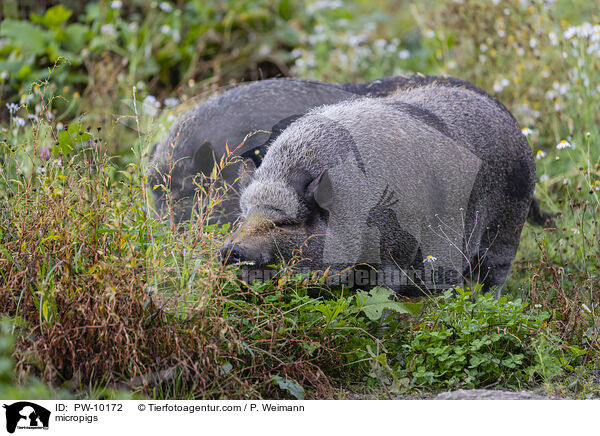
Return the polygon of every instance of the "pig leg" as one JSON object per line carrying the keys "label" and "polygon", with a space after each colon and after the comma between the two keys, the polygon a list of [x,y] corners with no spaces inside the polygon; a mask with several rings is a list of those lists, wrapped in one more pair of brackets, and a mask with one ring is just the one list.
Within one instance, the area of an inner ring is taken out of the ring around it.
{"label": "pig leg", "polygon": [[500,297],[502,288],[507,278],[515,255],[518,247],[521,232],[507,231],[501,232],[499,229],[497,235],[489,234],[487,244],[481,246],[477,258],[472,279],[482,283],[484,292],[490,292],[495,286],[496,290],[496,298]]}

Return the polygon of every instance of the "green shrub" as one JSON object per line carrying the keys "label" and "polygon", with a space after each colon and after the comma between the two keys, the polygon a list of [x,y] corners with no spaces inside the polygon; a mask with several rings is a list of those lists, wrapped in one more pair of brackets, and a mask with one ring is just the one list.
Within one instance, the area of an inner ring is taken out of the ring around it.
{"label": "green shrub", "polygon": [[471,292],[458,288],[454,293],[451,289],[434,301],[433,306],[421,322],[413,326],[409,339],[403,347],[406,360],[406,370],[414,385],[441,388],[478,388],[498,386],[520,389],[526,383],[536,381],[540,377],[549,380],[560,374],[562,369],[559,359],[562,345],[560,340],[548,331],[547,322],[550,315],[546,312],[525,312],[527,305],[519,300],[510,301],[505,297],[496,300],[490,294],[473,296]]}

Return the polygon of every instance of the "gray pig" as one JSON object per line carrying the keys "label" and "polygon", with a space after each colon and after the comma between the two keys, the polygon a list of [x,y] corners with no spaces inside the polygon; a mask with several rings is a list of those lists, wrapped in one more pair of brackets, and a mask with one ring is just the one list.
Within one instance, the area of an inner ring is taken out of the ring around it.
{"label": "gray pig", "polygon": [[[226,152],[226,143],[233,156],[242,156],[250,165],[258,168],[269,144],[293,121],[314,107],[354,99],[360,96],[375,97],[386,96],[400,89],[426,85],[433,82],[446,86],[456,86],[467,87],[478,93],[486,94],[469,83],[458,79],[419,75],[409,75],[383,78],[372,82],[353,84],[341,84],[295,79],[272,79],[239,86],[210,99],[184,115],[173,125],[168,134],[155,148],[151,154],[149,184],[153,190],[157,210],[163,215],[167,209],[166,189],[170,192],[173,203],[173,217],[176,223],[189,219],[195,206],[195,190],[194,179],[197,174],[210,174],[214,165]],[[220,177],[229,187],[226,199],[216,210],[221,222],[232,222],[239,216],[238,179],[243,163],[237,162],[225,167]],[[248,134],[255,131],[259,132],[247,138],[240,148],[236,149]]]}
{"label": "gray pig", "polygon": [[329,270],[329,277],[341,277],[342,283],[357,286],[386,285],[397,291],[408,293],[421,289],[440,289],[462,284],[464,279],[480,281],[486,290],[496,287],[498,295],[508,275],[533,198],[535,167],[531,149],[517,122],[501,104],[476,89],[433,83],[401,91],[388,98],[364,98],[315,109],[291,124],[274,141],[240,197],[241,225],[221,251],[225,263],[245,262],[245,270],[257,279],[271,265],[294,258],[299,260],[295,267],[310,270]]}

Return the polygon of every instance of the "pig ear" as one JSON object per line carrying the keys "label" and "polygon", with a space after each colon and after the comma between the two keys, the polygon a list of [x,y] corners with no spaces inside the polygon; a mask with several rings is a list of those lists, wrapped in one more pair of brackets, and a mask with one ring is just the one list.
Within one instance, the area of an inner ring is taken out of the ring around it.
{"label": "pig ear", "polygon": [[307,194],[311,199],[311,196],[320,208],[324,209],[329,209],[333,203],[333,186],[328,170],[324,170],[321,174],[310,183],[307,188]]}
{"label": "pig ear", "polygon": [[295,121],[303,116],[302,114],[296,114],[288,117],[279,121],[273,126],[271,130],[272,134],[267,142],[271,142],[275,140],[285,129]]}
{"label": "pig ear", "polygon": [[207,175],[211,174],[216,161],[215,154],[214,150],[210,142],[204,141],[195,151],[192,160],[193,170],[198,173],[202,173]]}
{"label": "pig ear", "polygon": [[240,165],[240,170],[238,178],[238,184],[241,189],[245,189],[250,183],[252,179],[253,174],[256,170],[256,166],[253,160],[249,158],[243,160],[241,167]]}

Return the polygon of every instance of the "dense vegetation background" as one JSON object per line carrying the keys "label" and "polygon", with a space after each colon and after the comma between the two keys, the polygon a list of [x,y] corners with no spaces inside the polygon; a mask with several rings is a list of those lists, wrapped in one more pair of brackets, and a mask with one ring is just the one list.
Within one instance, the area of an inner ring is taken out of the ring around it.
{"label": "dense vegetation background", "polygon": [[[374,397],[421,394],[461,387],[525,388],[577,398],[597,396],[600,391],[599,207],[600,179],[600,43],[599,8],[594,2],[557,0],[476,1],[292,0],[93,1],[2,0],[0,30],[0,311],[4,316],[0,337],[0,396],[4,398],[64,397],[249,398],[345,398],[364,394]],[[286,75],[332,81],[363,81],[408,72],[451,75],[470,80],[503,101],[520,122],[537,158],[538,176],[537,194],[546,208],[558,214],[553,230],[527,225],[505,294],[500,300],[477,295],[477,287],[422,300],[392,304],[385,289],[356,292],[325,288],[307,276],[292,276],[285,267],[274,281],[247,287],[237,280],[234,268],[221,266],[214,253],[229,230],[194,220],[182,232],[156,219],[145,179],[147,150],[179,113],[238,82]]]}

